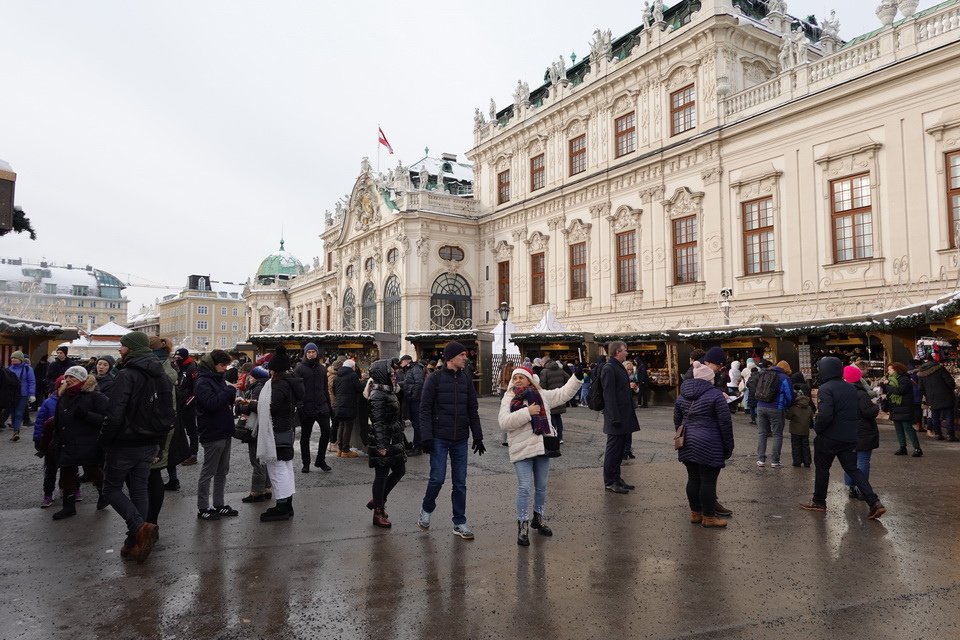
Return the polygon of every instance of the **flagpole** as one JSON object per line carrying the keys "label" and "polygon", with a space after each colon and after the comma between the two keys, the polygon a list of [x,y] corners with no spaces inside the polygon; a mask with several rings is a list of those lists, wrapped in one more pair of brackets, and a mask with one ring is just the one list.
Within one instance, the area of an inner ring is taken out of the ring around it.
{"label": "flagpole", "polygon": [[378,149],[377,158],[377,171],[379,174],[380,170],[380,147],[382,146],[379,141],[379,133],[382,129],[381,130],[381,126],[378,122],[378,136],[377,151]]}

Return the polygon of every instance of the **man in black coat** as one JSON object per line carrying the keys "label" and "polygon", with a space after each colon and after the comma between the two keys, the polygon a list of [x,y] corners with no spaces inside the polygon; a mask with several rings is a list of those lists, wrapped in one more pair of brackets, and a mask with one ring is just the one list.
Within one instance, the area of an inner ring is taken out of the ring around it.
{"label": "man in black coat", "polygon": [[[199,451],[199,442],[197,434],[197,421],[194,391],[196,381],[199,374],[197,365],[186,348],[180,348],[175,351],[174,363],[178,373],[176,392],[178,419],[189,441],[191,456],[181,464],[185,466],[197,464],[197,455]],[[176,472],[175,467],[168,467],[172,483],[176,480]]]}
{"label": "man in black coat", "polygon": [[467,448],[468,438],[473,433],[473,452],[481,456],[485,453],[478,409],[478,398],[469,372],[465,370],[468,356],[465,346],[457,342],[446,344],[443,353],[444,366],[428,377],[423,388],[421,407],[422,450],[430,455],[430,475],[417,525],[424,530],[429,529],[431,515],[436,507],[436,499],[445,481],[448,455],[451,461],[453,533],[463,539],[471,540],[475,537],[467,523],[465,514],[466,502]]}
{"label": "man in black coat", "polygon": [[56,379],[64,375],[66,371],[72,364],[67,358],[68,350],[66,346],[57,347],[54,360],[49,363],[46,372],[47,389],[52,390],[56,388]]}
{"label": "man in black coat", "polygon": [[350,443],[353,431],[356,425],[359,412],[359,403],[364,386],[356,371],[356,362],[352,359],[347,359],[337,372],[333,385],[335,401],[334,416],[338,423],[338,438],[339,448],[338,457],[345,458],[356,458],[358,454],[350,450]]}
{"label": "man in black coat", "polygon": [[608,361],[600,369],[600,378],[604,400],[604,418],[603,431],[607,436],[603,472],[605,490],[613,493],[626,494],[635,487],[624,482],[621,476],[621,464],[628,439],[632,433],[640,429],[633,403],[629,377],[623,364],[627,356],[627,345],[621,341],[614,341],[607,344]]}
{"label": "man in black coat", "polygon": [[855,386],[842,380],[843,364],[837,357],[823,357],[817,364],[820,382],[818,393],[818,409],[813,423],[817,435],[814,441],[815,487],[812,502],[800,504],[800,508],[810,511],[825,512],[830,468],[835,457],[840,463],[842,468],[852,479],[870,508],[867,518],[878,519],[887,511],[857,466],[856,446],[860,419],[858,394]]}
{"label": "man in black coat", "polygon": [[314,423],[320,424],[320,440],[315,466],[328,473],[332,469],[325,461],[325,454],[330,437],[330,407],[328,395],[326,368],[320,363],[318,347],[312,342],[304,346],[304,359],[296,366],[295,373],[303,382],[304,390],[303,406],[300,412],[300,424],[301,428],[300,443],[303,474],[310,472],[310,440]]}
{"label": "man in black coat", "polygon": [[403,373],[401,384],[404,403],[408,406],[410,420],[413,428],[413,449],[407,454],[414,457],[422,454],[422,434],[420,418],[421,398],[426,375],[425,367],[418,362],[414,362],[411,356],[405,355],[400,358],[400,366]]}
{"label": "man in black coat", "polygon": [[939,440],[944,440],[942,428],[945,422],[950,441],[955,442],[959,440],[956,435],[954,426],[955,412],[955,391],[956,384],[952,375],[940,364],[929,358],[919,369],[917,373],[921,395],[926,398],[927,403],[931,410],[929,425]]}

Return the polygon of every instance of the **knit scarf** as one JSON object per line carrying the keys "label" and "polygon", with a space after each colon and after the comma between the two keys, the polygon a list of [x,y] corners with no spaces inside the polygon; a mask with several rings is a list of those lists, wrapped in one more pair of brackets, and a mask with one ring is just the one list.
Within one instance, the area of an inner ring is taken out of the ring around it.
{"label": "knit scarf", "polygon": [[549,419],[547,418],[546,407],[538,391],[533,387],[527,387],[521,391],[516,392],[514,397],[510,403],[510,411],[513,412],[523,409],[530,405],[535,404],[540,407],[539,414],[531,416],[531,425],[534,433],[538,435],[550,435],[551,431]]}
{"label": "knit scarf", "polygon": [[[887,397],[888,401],[891,406],[898,406],[902,405],[902,395],[898,394],[889,394]],[[898,374],[893,374],[888,376],[888,382],[890,386],[895,387],[899,387],[899,381]]]}
{"label": "knit scarf", "polygon": [[272,395],[272,379],[268,379],[260,393],[257,404],[258,409],[257,413],[258,421],[256,437],[257,437],[257,458],[261,465],[277,461],[276,443],[274,437],[273,421],[270,410]]}

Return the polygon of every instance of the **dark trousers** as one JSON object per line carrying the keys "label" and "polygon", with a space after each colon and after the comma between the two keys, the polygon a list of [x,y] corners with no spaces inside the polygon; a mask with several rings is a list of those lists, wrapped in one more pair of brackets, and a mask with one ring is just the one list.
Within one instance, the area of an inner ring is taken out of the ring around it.
{"label": "dark trousers", "polygon": [[638,383],[638,406],[641,408],[645,408],[648,406],[649,384],[647,383]]}
{"label": "dark trousers", "polygon": [[158,517],[163,505],[165,495],[164,484],[161,473],[161,469],[150,469],[147,486],[148,502],[148,509],[145,521],[154,524],[158,524]]}
{"label": "dark trousers", "polygon": [[835,457],[839,461],[842,468],[852,479],[863,495],[866,502],[871,506],[879,501],[871,486],[857,465],[856,443],[840,442],[818,434],[814,441],[815,483],[813,502],[819,505],[825,505],[829,481],[830,468]]}
{"label": "dark trousers", "polygon": [[338,430],[338,442],[340,451],[345,452],[350,451],[350,443],[354,426],[357,421],[357,417],[352,417],[350,418],[343,418],[338,420],[339,425]]}
{"label": "dark trousers", "polygon": [[199,450],[199,443],[196,418],[196,410],[192,405],[182,409],[178,414],[188,439],[192,457],[197,457]]}
{"label": "dark trousers", "polygon": [[56,486],[56,480],[59,467],[59,455],[55,447],[50,446],[44,457],[44,470],[43,489],[44,495],[52,495]]}
{"label": "dark trousers", "polygon": [[616,435],[608,434],[604,458],[603,472],[604,484],[608,485],[616,481],[621,479],[621,465],[624,452],[628,442],[629,434],[623,435]]}
{"label": "dark trousers", "polygon": [[301,430],[300,441],[300,447],[302,462],[303,466],[309,466],[311,461],[310,444],[310,439],[312,434],[314,423],[318,423],[320,427],[320,435],[319,446],[317,456],[318,461],[324,458],[329,441],[331,432],[329,415],[323,415],[311,416],[300,414],[300,421]]}
{"label": "dark trousers", "polygon": [[798,466],[802,464],[809,466],[812,462],[810,447],[809,436],[804,436],[791,434],[791,449],[793,466]]}
{"label": "dark trousers", "polygon": [[[70,495],[75,493],[79,488],[79,482],[78,465],[62,467],[60,472],[61,476],[61,486],[65,495]],[[87,479],[91,480],[95,487],[99,490],[102,486],[102,475],[100,469],[97,465],[83,465],[83,470]]]}
{"label": "dark trousers", "polygon": [[373,503],[376,508],[384,508],[388,496],[391,491],[405,474],[405,464],[401,458],[389,466],[375,466],[375,477],[372,490]]}
{"label": "dark trousers", "polygon": [[563,439],[563,418],[562,414],[552,414],[551,417],[551,421],[557,432],[558,439]]}
{"label": "dark trousers", "polygon": [[701,513],[705,516],[715,517],[716,493],[717,482],[721,468],[707,466],[695,463],[686,462],[684,464],[687,470],[688,478],[686,486],[686,493],[691,511]]}
{"label": "dark trousers", "polygon": [[929,420],[930,427],[938,436],[942,435],[942,429],[945,424],[949,437],[955,437],[955,425],[954,427],[955,412],[953,407],[941,409],[931,409],[930,422]]}
{"label": "dark trousers", "polygon": [[[148,484],[151,466],[159,448],[155,445],[148,446],[111,448],[107,450],[104,468],[104,495],[112,507],[127,523],[127,544],[135,544],[135,535],[148,513]],[[129,481],[131,495],[128,497],[123,491],[124,481]]]}

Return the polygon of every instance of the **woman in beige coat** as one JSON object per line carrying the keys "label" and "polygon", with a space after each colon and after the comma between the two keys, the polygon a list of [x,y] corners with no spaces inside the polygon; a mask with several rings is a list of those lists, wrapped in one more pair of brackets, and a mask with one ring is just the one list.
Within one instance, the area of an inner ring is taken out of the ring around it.
{"label": "woman in beige coat", "polygon": [[[552,530],[546,525],[544,517],[550,457],[547,453],[544,443],[544,436],[556,438],[557,434],[550,420],[550,409],[564,404],[577,394],[582,384],[582,377],[571,377],[563,387],[552,390],[540,390],[538,379],[529,368],[522,366],[514,369],[510,387],[506,391],[502,399],[499,415],[499,427],[507,433],[510,460],[514,465],[518,479],[517,492],[518,546],[529,546],[529,530],[531,526],[545,536],[552,536]],[[528,513],[529,487],[534,484],[534,511],[532,524]]]}

